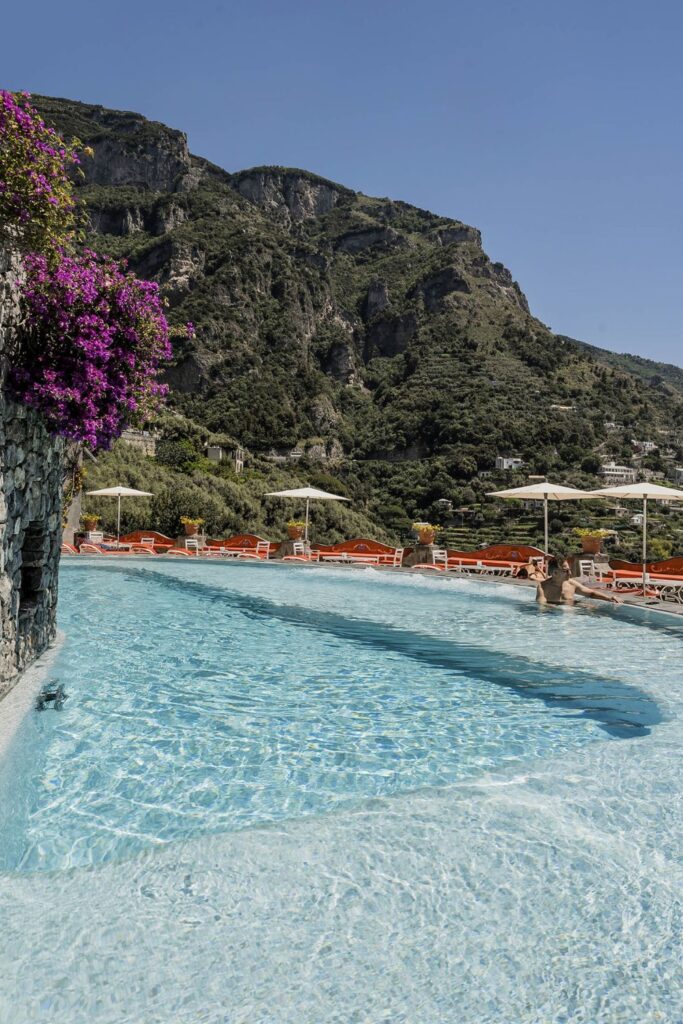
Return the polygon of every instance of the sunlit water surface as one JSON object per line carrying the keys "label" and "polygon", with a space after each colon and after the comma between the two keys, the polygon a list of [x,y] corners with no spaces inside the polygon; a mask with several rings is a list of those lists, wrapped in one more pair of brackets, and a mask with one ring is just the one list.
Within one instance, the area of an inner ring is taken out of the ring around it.
{"label": "sunlit water surface", "polygon": [[0,1023],[15,1024],[271,1024],[402,1022],[414,1024],[683,1021],[681,950],[683,672],[680,629],[638,623],[625,611],[539,610],[528,591],[470,582],[318,568],[136,561],[62,566],[59,621],[68,638],[49,675],[69,693],[63,710],[29,711],[0,769]]}

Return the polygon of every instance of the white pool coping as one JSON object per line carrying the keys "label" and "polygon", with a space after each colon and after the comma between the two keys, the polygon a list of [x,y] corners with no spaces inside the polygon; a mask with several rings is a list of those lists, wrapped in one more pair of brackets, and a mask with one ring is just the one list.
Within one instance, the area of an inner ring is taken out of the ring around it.
{"label": "white pool coping", "polygon": [[37,695],[50,672],[63,644],[65,637],[63,633],[58,632],[55,641],[39,658],[20,675],[17,681],[0,702],[0,760],[5,756],[26,715],[34,704]]}

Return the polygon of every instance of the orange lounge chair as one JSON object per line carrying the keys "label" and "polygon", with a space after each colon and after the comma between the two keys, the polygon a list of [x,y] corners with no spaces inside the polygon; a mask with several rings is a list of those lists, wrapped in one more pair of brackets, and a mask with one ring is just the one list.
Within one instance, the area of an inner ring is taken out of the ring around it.
{"label": "orange lounge chair", "polygon": [[313,550],[318,553],[319,561],[335,561],[345,563],[357,562],[362,564],[377,565],[396,567],[402,563],[404,548],[395,548],[368,538],[355,538],[351,540],[331,545],[316,545]]}
{"label": "orange lounge chair", "polygon": [[275,545],[263,538],[252,534],[239,534],[223,540],[208,539],[204,551],[205,555],[212,556],[238,558],[242,557],[263,559],[268,558],[278,545]]}
{"label": "orange lounge chair", "polygon": [[236,554],[237,558],[253,559],[260,560],[266,560],[269,558],[271,543],[264,540],[257,543],[255,551],[244,551]]}
{"label": "orange lounge chair", "polygon": [[319,551],[306,552],[304,542],[302,541],[293,541],[293,554],[282,557],[282,561],[315,562],[319,562]]}
{"label": "orange lounge chair", "polygon": [[266,540],[258,540],[255,546],[251,547],[244,546],[240,547],[226,545],[219,548],[211,548],[206,554],[222,557],[238,559],[255,560],[268,560],[271,549],[271,543]]}
{"label": "orange lounge chair", "polygon": [[61,547],[61,554],[73,555],[77,555],[78,553],[77,549],[71,545],[65,542],[62,542]]}
{"label": "orange lounge chair", "polygon": [[120,537],[121,542],[129,544],[141,544],[154,547],[155,551],[160,553],[175,546],[174,540],[154,530],[136,530]]}

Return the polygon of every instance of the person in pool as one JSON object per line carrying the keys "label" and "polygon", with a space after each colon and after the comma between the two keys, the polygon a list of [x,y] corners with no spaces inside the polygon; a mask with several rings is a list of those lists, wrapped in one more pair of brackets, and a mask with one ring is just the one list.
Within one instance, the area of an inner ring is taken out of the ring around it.
{"label": "person in pool", "polygon": [[573,605],[577,595],[620,605],[622,600],[615,594],[590,588],[579,582],[579,580],[570,576],[570,568],[567,560],[554,557],[549,559],[547,568],[548,578],[538,583],[536,601],[541,604],[564,605]]}

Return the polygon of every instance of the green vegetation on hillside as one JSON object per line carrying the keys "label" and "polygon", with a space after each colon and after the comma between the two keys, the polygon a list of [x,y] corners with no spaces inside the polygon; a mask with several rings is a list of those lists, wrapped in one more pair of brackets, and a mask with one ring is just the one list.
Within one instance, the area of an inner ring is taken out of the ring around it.
{"label": "green vegetation on hillside", "polygon": [[[184,459],[173,469],[160,460],[145,467],[145,483],[189,487],[214,527],[268,529],[276,526],[259,496],[279,479],[304,482],[326,473],[352,496],[354,513],[333,508],[320,514],[321,539],[352,528],[351,515],[363,514],[363,531],[394,538],[405,536],[414,518],[438,518],[453,530],[470,530],[470,540],[495,539],[511,528],[510,509],[484,499],[486,490],[523,481],[527,474],[546,473],[569,483],[597,487],[596,471],[603,459],[630,457],[630,437],[664,436],[680,459],[683,440],[683,391],[617,358],[553,334],[529,312],[525,298],[507,270],[485,256],[477,229],[389,199],[367,197],[305,171],[267,166],[231,174],[188,154],[184,136],[143,118],[61,100],[38,100],[46,116],[68,134],[75,133],[96,150],[81,193],[90,211],[93,247],[128,259],[133,270],[162,284],[172,324],[195,323],[195,338],[177,338],[169,374],[172,410],[185,418],[185,437],[176,425],[167,441],[197,443],[228,435],[249,449],[248,471],[241,480],[218,479],[201,460]],[[518,455],[526,461],[523,476],[478,477],[493,470],[497,455]],[[287,471],[263,460],[272,448],[283,454],[296,446],[311,454]],[[97,471],[108,482],[124,469],[121,448],[101,459]],[[556,526],[564,533],[592,512],[571,507],[558,512]],[[439,500],[473,508],[474,525],[461,526],[457,511],[439,515]],[[540,540],[540,515],[528,523],[533,539]],[[618,435],[607,431],[607,419],[624,424]]]}

